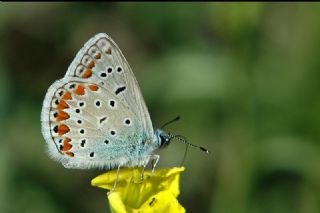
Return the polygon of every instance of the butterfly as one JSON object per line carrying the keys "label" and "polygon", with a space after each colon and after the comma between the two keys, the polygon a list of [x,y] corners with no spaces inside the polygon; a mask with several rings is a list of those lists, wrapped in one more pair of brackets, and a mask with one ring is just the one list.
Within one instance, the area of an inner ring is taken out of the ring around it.
{"label": "butterfly", "polygon": [[[170,134],[161,129],[153,129],[149,113],[136,79],[128,63],[116,43],[106,33],[99,33],[86,42],[70,65],[64,77],[56,81],[49,87],[44,100],[41,115],[41,123],[42,133],[47,145],[49,156],[53,159],[59,161],[65,168],[84,169],[97,168],[110,169],[124,167],[144,166],[151,160],[157,163],[160,156],[154,153],[159,149],[168,146],[172,139],[176,138],[190,145],[182,136]],[[204,151],[208,151],[203,148],[198,147]]]}

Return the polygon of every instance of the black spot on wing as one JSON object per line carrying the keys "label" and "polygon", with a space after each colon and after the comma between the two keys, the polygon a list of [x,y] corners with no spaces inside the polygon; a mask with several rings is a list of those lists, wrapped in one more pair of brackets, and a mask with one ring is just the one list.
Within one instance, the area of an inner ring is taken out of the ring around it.
{"label": "black spot on wing", "polygon": [[117,88],[115,92],[116,96],[117,95],[125,90],[127,88],[124,86]]}

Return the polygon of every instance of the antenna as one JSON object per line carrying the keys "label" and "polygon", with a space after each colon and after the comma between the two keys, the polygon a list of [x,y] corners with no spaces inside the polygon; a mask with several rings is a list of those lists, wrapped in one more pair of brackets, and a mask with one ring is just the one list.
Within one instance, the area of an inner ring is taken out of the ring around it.
{"label": "antenna", "polygon": [[183,158],[182,163],[181,161],[180,167],[183,166],[184,163],[187,155],[188,147],[189,147],[188,144],[185,144],[186,146],[185,152]]}
{"label": "antenna", "polygon": [[172,120],[169,121],[162,125],[161,128],[162,129],[166,126],[174,122],[179,120],[180,118],[180,116],[178,116]]}
{"label": "antenna", "polygon": [[203,147],[192,144],[188,142],[185,136],[179,135],[173,135],[170,137],[175,138],[176,138],[180,141],[184,143],[189,146],[192,146],[198,148],[203,151],[207,153],[209,153],[211,152]]}

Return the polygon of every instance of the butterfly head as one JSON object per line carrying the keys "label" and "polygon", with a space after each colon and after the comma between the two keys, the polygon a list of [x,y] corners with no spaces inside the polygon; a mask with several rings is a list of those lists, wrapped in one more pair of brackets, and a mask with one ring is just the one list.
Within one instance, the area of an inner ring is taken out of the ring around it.
{"label": "butterfly head", "polygon": [[168,133],[161,129],[157,129],[156,128],[155,133],[156,144],[158,148],[163,148],[169,145],[171,141],[171,140],[175,137],[169,133]]}

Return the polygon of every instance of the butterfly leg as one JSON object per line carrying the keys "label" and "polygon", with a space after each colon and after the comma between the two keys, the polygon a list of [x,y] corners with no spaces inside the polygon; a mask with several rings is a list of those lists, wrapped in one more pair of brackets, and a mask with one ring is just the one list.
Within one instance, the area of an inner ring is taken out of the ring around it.
{"label": "butterfly leg", "polygon": [[151,154],[150,159],[152,159],[152,173],[153,175],[156,166],[159,160],[160,156],[161,155],[152,155]]}
{"label": "butterfly leg", "polygon": [[140,180],[141,178],[141,183],[144,179],[144,173],[145,169],[149,162],[151,157],[149,156],[145,162],[144,162],[142,170]]}
{"label": "butterfly leg", "polygon": [[107,193],[111,193],[114,192],[115,189],[118,181],[119,175],[119,173],[121,165],[119,165],[117,170],[116,177],[113,188]]}
{"label": "butterfly leg", "polygon": [[143,166],[143,168],[141,174],[141,181],[145,180],[144,179],[144,172],[146,167],[150,161],[151,159],[152,161],[152,175],[154,172],[154,170],[159,160],[160,156],[158,155],[150,155],[145,162]]}

